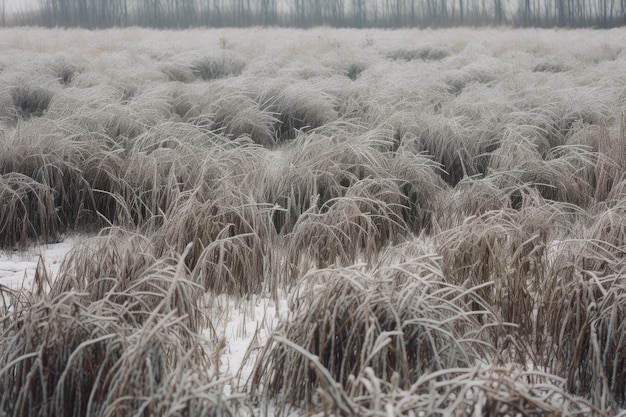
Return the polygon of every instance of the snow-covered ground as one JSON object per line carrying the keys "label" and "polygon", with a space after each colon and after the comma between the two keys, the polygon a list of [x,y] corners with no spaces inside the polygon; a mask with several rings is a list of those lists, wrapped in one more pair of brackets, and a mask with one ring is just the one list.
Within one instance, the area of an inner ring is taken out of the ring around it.
{"label": "snow-covered ground", "polygon": [[11,289],[16,290],[22,288],[29,288],[34,277],[39,263],[43,263],[48,273],[52,276],[58,271],[65,256],[71,249],[76,244],[82,239],[78,236],[71,236],[58,243],[38,246],[34,246],[25,251],[0,251],[0,284]]}
{"label": "snow-covered ground", "polygon": [[[251,373],[254,363],[254,354],[265,342],[278,321],[288,311],[286,299],[282,299],[277,303],[266,297],[258,297],[253,295],[250,299],[237,301],[223,297],[219,302],[222,306],[223,312],[217,323],[216,330],[218,334],[218,338],[224,341],[224,349],[221,353],[220,364],[220,371],[222,375],[235,377],[234,384],[245,383]],[[253,347],[249,356],[245,356],[249,347]]]}

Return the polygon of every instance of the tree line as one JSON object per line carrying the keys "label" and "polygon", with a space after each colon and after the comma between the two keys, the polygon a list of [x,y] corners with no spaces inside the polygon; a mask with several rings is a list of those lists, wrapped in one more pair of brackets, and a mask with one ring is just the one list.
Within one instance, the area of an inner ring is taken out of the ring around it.
{"label": "tree line", "polygon": [[369,27],[395,28],[406,27],[441,27],[483,25],[505,25],[525,27],[588,27],[609,28],[626,24],[626,0],[40,0],[37,9],[7,16],[4,8],[5,0],[1,0],[2,25],[28,25],[97,28],[135,26],[159,28],[215,27],[276,26],[303,27],[321,26],[362,28]]}

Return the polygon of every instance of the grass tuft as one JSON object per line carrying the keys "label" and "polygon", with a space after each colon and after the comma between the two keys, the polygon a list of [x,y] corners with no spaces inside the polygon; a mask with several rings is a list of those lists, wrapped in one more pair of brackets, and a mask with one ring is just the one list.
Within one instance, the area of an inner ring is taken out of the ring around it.
{"label": "grass tuft", "polygon": [[[518,328],[502,328],[507,332],[513,332],[519,340],[533,340],[541,346],[541,338],[537,336],[537,324],[534,313],[538,306],[535,294],[543,291],[546,284],[547,247],[550,239],[556,232],[559,221],[567,224],[560,209],[541,204],[539,199],[539,205],[529,204],[518,211],[509,209],[490,211],[475,217],[469,217],[459,226],[443,232],[435,237],[438,252],[443,256],[443,270],[448,281],[456,285],[476,288],[477,293],[504,322],[514,323]],[[516,359],[525,364],[524,357]],[[496,335],[496,340],[503,335]]]}
{"label": "grass tuft", "polygon": [[196,336],[171,315],[148,311],[149,319],[140,327],[129,326],[120,313],[120,305],[109,303],[107,299],[89,303],[81,293],[70,292],[48,299],[42,300],[4,316],[0,349],[0,384],[3,394],[0,398],[0,410],[8,415],[95,416],[142,415],[177,415],[200,411],[209,415],[234,415],[234,410],[221,392],[224,382],[210,379],[206,371],[198,371],[201,367],[207,368],[206,356]]}
{"label": "grass tuft", "polygon": [[399,60],[410,61],[419,59],[423,61],[439,61],[451,55],[450,52],[441,48],[433,46],[428,46],[416,49],[396,49],[388,52],[386,56],[389,59],[394,61]]}
{"label": "grass tuft", "polygon": [[289,237],[288,264],[293,270],[290,276],[298,276],[300,271],[308,270],[311,260],[318,269],[336,264],[346,266],[353,264],[359,259],[370,264],[376,260],[379,253],[385,246],[402,239],[411,232],[403,219],[403,213],[406,208],[406,201],[398,186],[391,180],[387,181],[370,179],[365,179],[356,182],[348,189],[345,196],[328,200],[318,210],[316,205],[300,217]]}
{"label": "grass tuft", "polygon": [[208,109],[204,110],[211,115],[212,122],[211,129],[217,131],[235,139],[244,136],[249,136],[254,143],[270,148],[274,147],[278,139],[275,134],[274,127],[278,121],[270,112],[262,110],[262,106],[252,99],[241,93],[225,94],[212,102]]}
{"label": "grass tuft", "polygon": [[566,72],[572,70],[567,64],[563,62],[551,61],[545,61],[539,63],[533,67],[532,71],[534,72],[557,73],[561,73]]}
{"label": "grass tuft", "polygon": [[[194,69],[188,67],[183,64],[172,63],[169,63],[161,65],[160,70],[165,74],[169,81],[172,81],[186,83],[190,83],[194,81],[199,74],[202,78],[202,73],[194,73]],[[201,69],[200,67],[196,70],[198,71]]]}
{"label": "grass tuft", "polygon": [[318,128],[332,122],[336,121],[339,117],[336,110],[336,104],[334,98],[321,90],[311,83],[304,81],[286,84],[282,83],[272,83],[255,98],[263,110],[272,114],[279,121],[275,126],[277,140],[295,139],[299,131]]}
{"label": "grass tuft", "polygon": [[11,97],[17,114],[20,118],[27,119],[31,117],[41,117],[47,109],[51,101],[54,94],[52,91],[42,87],[27,85],[15,87],[11,90]]}
{"label": "grass tuft", "polygon": [[[406,389],[427,373],[444,369],[468,366],[489,353],[491,349],[474,339],[482,328],[475,316],[467,312],[463,307],[475,296],[441,281],[441,270],[431,270],[429,261],[421,274],[415,272],[414,263],[420,260],[368,271],[361,266],[322,269],[307,273],[291,296],[289,317],[281,321],[258,357],[252,377],[252,393],[278,399],[279,406],[320,404],[319,390],[328,392],[339,387],[347,392],[352,382],[371,371],[386,381],[396,380],[397,385]],[[321,376],[311,364],[312,358],[323,371]],[[336,386],[328,386],[329,379],[336,382]]]}
{"label": "grass tuft", "polygon": [[[534,372],[524,372],[510,367],[480,366],[442,371],[426,375],[408,389],[402,389],[393,377],[390,381],[381,379],[370,367],[361,377],[353,379],[350,391],[346,392],[331,381],[326,383],[325,390],[320,393],[325,401],[316,411],[320,414],[339,416],[362,415],[410,416],[415,415],[450,415],[467,417],[479,415],[498,417],[509,417],[513,411],[517,415],[546,417],[551,416],[571,417],[576,416],[605,416],[606,412],[595,407],[584,399],[567,393],[560,378],[549,374]],[[311,359],[316,370],[320,375],[315,361]]]}
{"label": "grass tuft", "polygon": [[[550,360],[548,364],[554,372],[566,378],[568,391],[586,397],[597,407],[615,412],[626,405],[626,389],[622,376],[626,369],[626,327],[620,318],[626,313],[626,301],[622,276],[624,272],[623,260],[619,259],[621,267],[617,273],[610,271],[611,267],[606,267],[599,271],[585,268],[585,262],[576,262],[575,259],[582,260],[578,251],[587,252],[591,249],[588,241],[581,248],[579,244],[569,246],[577,252],[572,254],[569,263],[564,255],[556,265],[553,278],[555,285],[547,303],[545,316],[549,318],[548,329],[554,344],[554,350],[548,353]],[[595,261],[589,266],[596,267],[611,262],[599,249]],[[599,263],[599,256],[608,260]]]}
{"label": "grass tuft", "polygon": [[0,212],[0,249],[25,249],[30,242],[48,243],[57,240],[58,236],[62,231],[61,225],[54,202],[54,191],[49,187],[36,181],[25,175],[16,172],[0,175],[0,198],[2,210]]}
{"label": "grass tuft", "polygon": [[195,77],[204,81],[208,81],[231,76],[237,76],[241,74],[246,66],[246,62],[238,54],[224,51],[221,55],[210,56],[206,56],[197,60],[191,64],[191,71]]}
{"label": "grass tuft", "polygon": [[275,230],[271,222],[271,208],[256,203],[246,196],[231,190],[206,201],[200,201],[192,194],[182,196],[166,214],[164,224],[156,233],[156,254],[168,253],[171,248],[180,254],[191,242],[193,246],[185,260],[186,264],[191,271],[191,278],[206,290],[243,296],[261,291],[272,257],[271,249],[275,238]]}

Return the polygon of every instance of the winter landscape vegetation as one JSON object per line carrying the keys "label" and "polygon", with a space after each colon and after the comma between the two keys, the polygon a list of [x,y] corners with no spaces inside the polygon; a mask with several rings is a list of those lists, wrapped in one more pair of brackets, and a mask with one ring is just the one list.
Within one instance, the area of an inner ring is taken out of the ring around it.
{"label": "winter landscape vegetation", "polygon": [[[498,27],[437,29],[273,28],[199,28],[160,30],[134,27],[105,29],[16,27],[0,29],[0,416],[264,416],[626,416],[626,191],[626,29],[551,29]],[[501,18],[514,25],[525,1]],[[615,23],[622,3],[610,2]],[[44,2],[36,17],[48,16]]]}

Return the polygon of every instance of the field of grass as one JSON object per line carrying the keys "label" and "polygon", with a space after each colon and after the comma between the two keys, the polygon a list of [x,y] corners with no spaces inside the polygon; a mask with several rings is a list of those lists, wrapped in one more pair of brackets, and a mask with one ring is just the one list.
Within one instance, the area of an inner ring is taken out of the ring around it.
{"label": "field of grass", "polygon": [[91,30],[1,29],[0,35],[0,259],[31,253],[64,240],[67,254],[52,267],[42,258],[21,285],[0,275],[0,416],[230,416],[267,415],[353,416],[614,416],[626,405],[626,31],[473,29],[430,31],[245,29],[166,31],[135,29]]}

